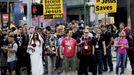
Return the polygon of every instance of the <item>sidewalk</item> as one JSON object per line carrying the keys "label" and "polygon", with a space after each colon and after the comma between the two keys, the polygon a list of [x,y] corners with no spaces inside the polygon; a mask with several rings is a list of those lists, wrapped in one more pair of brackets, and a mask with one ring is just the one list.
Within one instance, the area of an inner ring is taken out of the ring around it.
{"label": "sidewalk", "polygon": [[[115,71],[116,61],[116,52],[113,51],[112,53],[113,57],[113,59],[114,71],[109,73],[110,72],[104,72],[103,75],[115,75]],[[131,68],[129,60],[128,59],[127,68],[125,70],[125,74],[123,75],[131,75]],[[26,70],[20,72],[23,73],[20,75],[27,75]],[[62,74],[57,74],[56,71],[54,75],[64,75]],[[92,75],[90,72],[89,75]],[[49,74],[45,74],[43,75],[47,75]],[[22,69],[24,69],[23,67]],[[75,75],[77,75],[76,73]],[[0,74],[1,74],[1,73],[0,72]]]}

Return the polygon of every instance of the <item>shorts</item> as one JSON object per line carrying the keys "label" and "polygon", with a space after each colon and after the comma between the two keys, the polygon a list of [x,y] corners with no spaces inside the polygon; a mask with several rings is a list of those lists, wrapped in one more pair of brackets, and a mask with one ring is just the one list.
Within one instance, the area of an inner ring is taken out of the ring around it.
{"label": "shorts", "polygon": [[9,62],[8,61],[7,66],[10,72],[14,70],[16,70],[16,61],[11,61],[13,62]]}
{"label": "shorts", "polygon": [[64,57],[63,60],[62,66],[65,71],[66,72],[68,72],[71,68],[71,71],[76,71],[77,66],[76,63],[76,56],[72,56],[74,57]]}

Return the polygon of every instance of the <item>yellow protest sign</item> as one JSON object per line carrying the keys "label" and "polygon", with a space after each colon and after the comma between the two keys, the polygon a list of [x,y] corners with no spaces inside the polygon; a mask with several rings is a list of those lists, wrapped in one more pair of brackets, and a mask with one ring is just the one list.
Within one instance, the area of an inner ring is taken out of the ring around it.
{"label": "yellow protest sign", "polygon": [[58,18],[62,18],[63,16],[63,4],[62,0],[42,0],[43,2],[43,7],[44,11],[43,9],[44,17],[45,19],[49,19]]}
{"label": "yellow protest sign", "polygon": [[95,13],[113,13],[117,12],[117,0],[96,0],[95,9]]}

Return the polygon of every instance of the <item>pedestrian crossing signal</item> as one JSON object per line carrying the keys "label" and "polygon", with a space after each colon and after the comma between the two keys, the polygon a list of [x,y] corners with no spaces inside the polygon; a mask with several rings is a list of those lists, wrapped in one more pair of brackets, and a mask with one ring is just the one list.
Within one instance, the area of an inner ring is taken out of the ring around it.
{"label": "pedestrian crossing signal", "polygon": [[32,4],[32,15],[43,15],[43,5],[41,4]]}
{"label": "pedestrian crossing signal", "polygon": [[7,12],[7,3],[5,2],[0,2],[0,12],[5,13]]}
{"label": "pedestrian crossing signal", "polygon": [[[37,15],[35,16],[42,15],[43,15],[43,5],[41,4],[32,4],[31,8],[32,14],[33,15]],[[24,14],[27,15],[27,5],[24,5]]]}

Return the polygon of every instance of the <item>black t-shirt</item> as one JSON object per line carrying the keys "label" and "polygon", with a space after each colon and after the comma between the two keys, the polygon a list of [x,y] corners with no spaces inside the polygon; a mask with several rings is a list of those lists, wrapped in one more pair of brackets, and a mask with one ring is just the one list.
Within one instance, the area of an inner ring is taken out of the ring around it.
{"label": "black t-shirt", "polygon": [[[100,36],[100,39],[96,38],[95,39],[95,46],[94,44],[95,48],[96,49],[103,49],[103,42],[105,41],[103,37],[104,36]],[[96,47],[98,44],[98,48]]]}
{"label": "black t-shirt", "polygon": [[108,32],[103,33],[102,36],[103,36],[105,40],[106,46],[108,46],[111,40],[111,37],[113,37],[111,33],[107,31]]}
{"label": "black t-shirt", "polygon": [[76,40],[81,37],[82,37],[82,32],[80,32],[79,30],[77,31],[74,33],[73,32],[72,38],[74,38]]}

